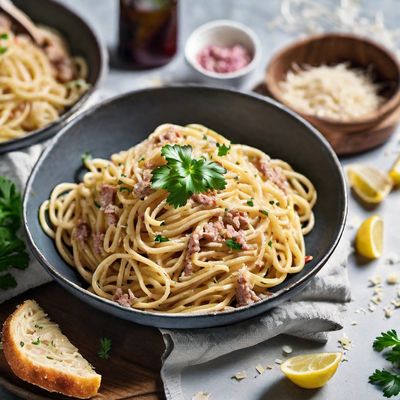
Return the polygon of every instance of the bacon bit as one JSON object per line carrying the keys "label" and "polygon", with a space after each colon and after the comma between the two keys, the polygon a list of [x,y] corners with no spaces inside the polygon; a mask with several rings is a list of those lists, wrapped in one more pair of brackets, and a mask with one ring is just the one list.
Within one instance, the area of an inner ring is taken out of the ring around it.
{"label": "bacon bit", "polygon": [[289,186],[288,182],[283,172],[282,168],[276,167],[271,166],[269,161],[259,159],[255,164],[256,168],[268,179],[281,189],[282,191],[286,193]]}
{"label": "bacon bit", "polygon": [[213,222],[210,222],[204,225],[203,230],[201,237],[202,238],[209,242],[223,242],[223,238],[220,234],[220,232],[224,229],[224,225],[220,216],[217,221]]}
{"label": "bacon bit", "polygon": [[313,256],[311,255],[306,255],[304,259],[305,263],[307,263],[313,260]]}
{"label": "bacon bit", "polygon": [[245,229],[249,228],[249,225],[248,214],[245,212],[234,209],[226,212],[224,216],[224,220],[227,224],[231,224],[236,230],[241,229]]}
{"label": "bacon bit", "polygon": [[186,256],[185,255],[184,268],[183,275],[186,276],[192,275],[191,274],[193,270],[193,265],[191,259],[192,254],[193,254],[200,251],[200,244],[201,234],[197,228],[192,233],[190,236],[188,243],[188,248]]}
{"label": "bacon bit", "polygon": [[119,210],[119,208],[117,206],[113,205],[109,205],[104,209],[104,213],[106,216],[108,226],[109,225],[116,225],[118,221],[118,217],[117,210]]}
{"label": "bacon bit", "polygon": [[143,171],[142,180],[135,184],[134,187],[134,193],[137,198],[143,199],[147,196],[152,193],[151,184],[150,185],[152,176],[150,168]]}
{"label": "bacon bit", "polygon": [[207,207],[215,207],[216,205],[216,199],[215,195],[211,194],[195,194],[191,196],[191,200],[199,204],[203,205]]}
{"label": "bacon bit", "polygon": [[104,233],[98,232],[96,232],[96,233],[92,235],[93,245],[94,251],[96,254],[100,254],[102,253],[102,249],[104,238]]}
{"label": "bacon bit", "polygon": [[154,143],[157,144],[163,145],[167,143],[171,143],[174,144],[178,142],[181,136],[180,134],[175,127],[169,127],[166,131],[155,137],[154,138]]}
{"label": "bacon bit", "polygon": [[131,306],[136,298],[131,290],[132,289],[128,289],[128,293],[123,293],[122,289],[121,288],[117,288],[115,293],[113,297],[113,300],[122,306],[127,307],[131,307]]}
{"label": "bacon bit", "polygon": [[244,267],[239,270],[236,288],[236,296],[237,306],[240,307],[246,305],[252,304],[260,300],[260,299],[252,289],[252,286],[250,280],[250,276],[248,271],[246,267]]}
{"label": "bacon bit", "polygon": [[75,238],[78,240],[81,245],[84,245],[90,235],[90,227],[88,223],[81,221],[80,220],[76,226],[75,234]]}
{"label": "bacon bit", "polygon": [[107,207],[108,206],[114,204],[115,196],[116,192],[116,188],[110,185],[106,184],[102,184],[100,190],[100,202],[101,210],[104,211]]}

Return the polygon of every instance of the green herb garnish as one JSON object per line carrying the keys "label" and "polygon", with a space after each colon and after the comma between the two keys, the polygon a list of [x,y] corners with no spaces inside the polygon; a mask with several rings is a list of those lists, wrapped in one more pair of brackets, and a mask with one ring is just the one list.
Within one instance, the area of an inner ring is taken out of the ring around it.
{"label": "green herb garnish", "polygon": [[261,213],[267,216],[269,215],[268,211],[266,210],[260,210]]}
{"label": "green herb garnish", "polygon": [[224,144],[220,145],[222,144],[217,143],[218,151],[218,156],[224,156],[228,154],[231,148],[231,146],[229,146],[229,147]]}
{"label": "green herb garnish", "polygon": [[152,177],[151,181],[153,189],[164,189],[168,191],[167,203],[177,208],[186,204],[188,199],[195,193],[203,193],[212,190],[223,190],[226,186],[226,182],[223,176],[226,172],[225,168],[214,162],[206,160],[205,158],[196,159],[192,158],[192,147],[187,145],[183,146],[175,145],[165,145],[161,150],[161,154],[167,160],[167,164],[156,168],[152,173]]}
{"label": "green herb garnish", "polygon": [[33,345],[39,345],[40,343],[40,339],[39,336],[36,340],[31,342]]}
{"label": "green herb garnish", "polygon": [[273,243],[271,239],[268,243],[268,246],[272,248]]}
{"label": "green herb garnish", "polygon": [[9,48],[5,47],[1,46],[3,47],[0,47],[0,55],[4,54],[7,50]]}
{"label": "green herb garnish", "polygon": [[247,205],[253,207],[254,206],[254,202],[252,197],[251,199],[247,201]]}
{"label": "green herb garnish", "polygon": [[225,243],[230,249],[235,250],[241,250],[243,246],[234,239],[227,239],[225,242]]}
{"label": "green herb garnish", "polygon": [[155,239],[154,240],[156,243],[167,242],[170,240],[168,238],[161,235],[156,235]]}
{"label": "green herb garnish", "polygon": [[22,341],[20,341],[20,347],[24,347],[24,342]]}
{"label": "green herb garnish", "polygon": [[8,34],[7,33],[3,33],[0,35],[0,39],[4,40],[8,39]]}
{"label": "green herb garnish", "polygon": [[82,163],[84,164],[88,161],[92,159],[92,155],[88,152],[84,152],[81,156]]}
{"label": "green herb garnish", "polygon": [[110,355],[109,353],[110,353],[112,345],[112,340],[106,337],[104,337],[100,339],[100,349],[97,354],[98,354],[99,357],[105,359],[109,359]]}
{"label": "green herb garnish", "polygon": [[376,338],[373,344],[373,348],[379,352],[386,349],[385,358],[392,363],[395,368],[391,371],[385,369],[381,370],[376,369],[373,374],[369,378],[369,383],[373,384],[379,387],[383,392],[384,397],[388,397],[397,396],[400,392],[400,373],[399,369],[400,365],[400,339],[395,330],[391,330],[382,333]]}
{"label": "green herb garnish", "polygon": [[94,200],[94,204],[96,208],[100,209],[101,207],[101,205],[95,201]]}
{"label": "green herb garnish", "polygon": [[0,289],[5,290],[16,286],[17,282],[11,273],[5,273],[8,268],[27,269],[29,262],[29,257],[26,251],[25,244],[22,240],[18,238],[17,233],[21,223],[22,205],[21,197],[13,182],[1,176],[0,177]]}

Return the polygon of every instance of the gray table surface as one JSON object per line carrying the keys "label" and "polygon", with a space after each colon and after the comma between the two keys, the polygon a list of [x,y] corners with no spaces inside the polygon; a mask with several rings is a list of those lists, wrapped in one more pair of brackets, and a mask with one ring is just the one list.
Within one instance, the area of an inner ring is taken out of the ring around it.
{"label": "gray table surface", "polygon": [[[201,391],[210,392],[212,400],[229,399],[293,399],[338,400],[357,399],[370,400],[382,398],[381,393],[367,382],[369,374],[376,368],[386,367],[387,363],[382,356],[372,350],[372,340],[382,331],[400,327],[400,309],[396,310],[390,319],[385,318],[383,309],[395,296],[399,287],[384,285],[384,299],[374,312],[360,313],[354,312],[360,307],[367,308],[373,289],[367,286],[370,276],[380,275],[384,280],[391,271],[400,274],[400,264],[392,265],[385,264],[385,257],[394,252],[400,253],[399,245],[400,233],[400,191],[392,193],[386,201],[373,211],[366,210],[350,196],[349,223],[344,236],[352,240],[356,234],[352,226],[357,218],[362,219],[375,213],[385,219],[385,255],[382,259],[361,265],[353,254],[350,258],[348,269],[352,290],[353,301],[347,305],[343,331],[332,333],[326,346],[283,336],[276,338],[253,348],[240,351],[204,365],[188,369],[183,376],[186,397],[190,399],[194,393]],[[262,78],[265,66],[272,53],[293,38],[278,30],[271,32],[266,25],[279,11],[279,1],[241,0],[181,0],[181,26],[180,33],[181,47],[190,32],[197,26],[212,19],[225,18],[241,21],[251,26],[261,38],[263,46],[263,58],[252,80],[244,89],[248,89]],[[349,361],[343,363],[330,383],[320,390],[301,390],[284,379],[277,367],[254,379],[256,372],[254,368],[257,363],[272,363],[275,358],[282,358],[281,345],[287,344],[293,347],[295,354],[307,351],[338,351],[338,340],[344,331],[352,341],[352,347],[347,356]],[[195,78],[183,59],[182,51],[167,67],[145,72],[136,72],[111,69],[101,91],[103,98],[143,87],[176,82],[194,82]],[[63,0],[92,23],[110,49],[116,41],[118,0]],[[400,152],[400,130],[389,142],[380,148],[359,156],[342,160],[343,165],[355,162],[369,163],[387,170]],[[391,23],[400,18],[400,4],[395,0],[375,1],[364,1],[371,11],[382,9]],[[233,382],[229,377],[241,370],[247,370],[249,378],[241,382]],[[0,389],[0,398],[7,400],[17,398]]]}

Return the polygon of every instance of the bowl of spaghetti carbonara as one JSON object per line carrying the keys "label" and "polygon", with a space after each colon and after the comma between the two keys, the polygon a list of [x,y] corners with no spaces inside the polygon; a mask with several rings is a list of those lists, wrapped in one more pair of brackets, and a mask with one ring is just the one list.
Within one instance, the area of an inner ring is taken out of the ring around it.
{"label": "bowl of spaghetti carbonara", "polygon": [[[159,327],[204,327],[222,325],[242,320],[264,312],[300,290],[326,262],[341,236],[346,212],[346,197],[343,177],[336,156],[317,132],[297,117],[271,101],[222,89],[194,87],[172,87],[142,91],[116,98],[86,113],[57,136],[56,141],[42,156],[31,176],[24,201],[24,217],[32,248],[44,266],[58,281],[84,301],[126,319]],[[58,169],[53,161],[65,154],[67,168]],[[234,114],[227,107],[228,103],[237,110]],[[96,129],[95,141],[90,133]]]}
{"label": "bowl of spaghetti carbonara", "polygon": [[36,4],[21,0],[16,2],[18,17],[25,21],[23,25],[0,9],[0,153],[27,146],[35,142],[49,137],[54,134],[69,120],[73,117],[94,91],[105,69],[105,53],[99,41],[89,26],[74,13],[59,3],[49,0],[43,0]]}

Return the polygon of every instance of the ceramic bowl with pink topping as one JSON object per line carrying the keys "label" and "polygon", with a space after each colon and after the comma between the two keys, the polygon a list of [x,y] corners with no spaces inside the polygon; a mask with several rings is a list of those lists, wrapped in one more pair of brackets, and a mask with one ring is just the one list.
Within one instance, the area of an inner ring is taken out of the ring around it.
{"label": "ceramic bowl with pink topping", "polygon": [[194,30],[186,42],[185,51],[185,56],[187,61],[199,74],[203,81],[236,86],[242,83],[244,79],[248,77],[258,63],[260,58],[261,48],[259,40],[255,33],[245,25],[234,21],[226,20],[217,20],[205,24]]}

